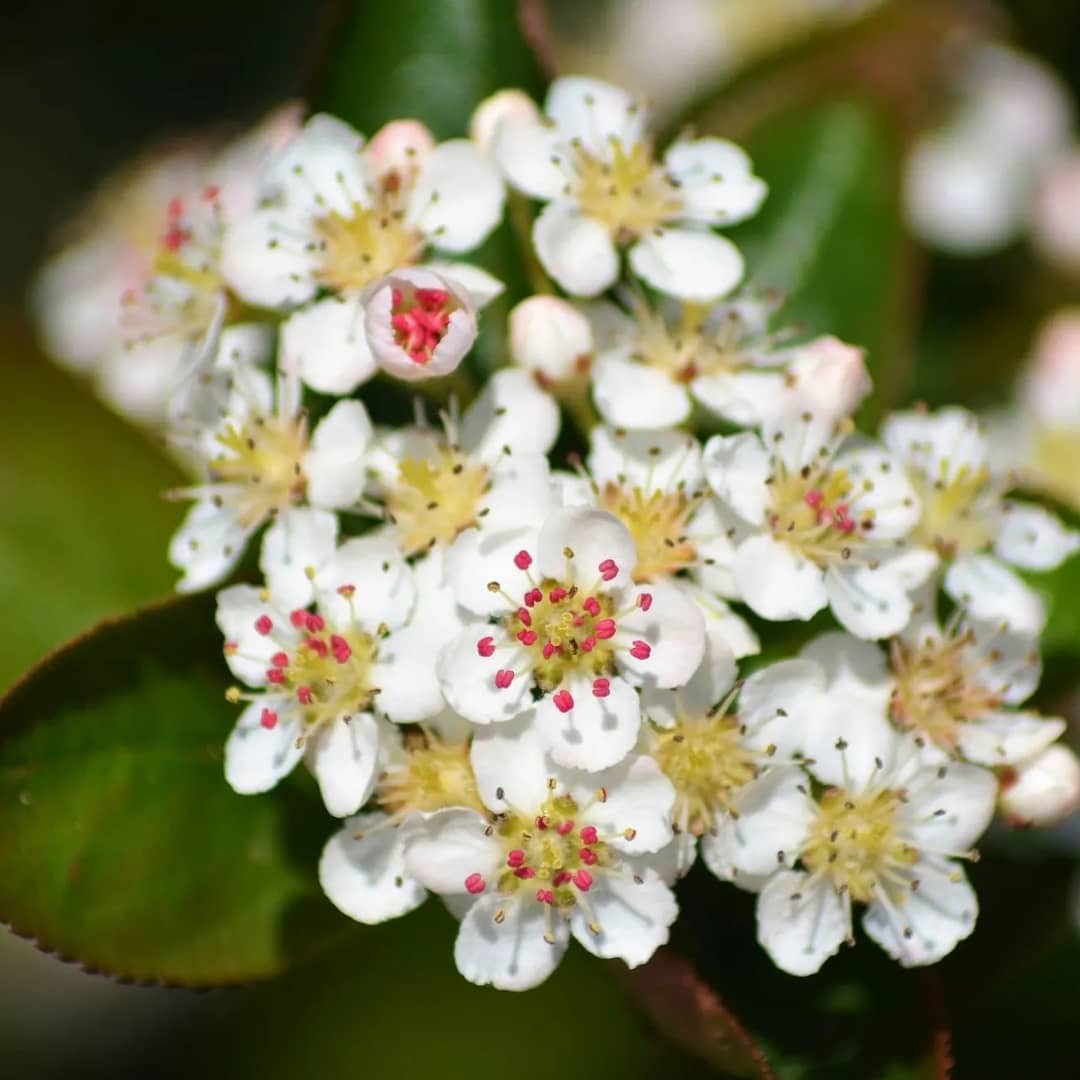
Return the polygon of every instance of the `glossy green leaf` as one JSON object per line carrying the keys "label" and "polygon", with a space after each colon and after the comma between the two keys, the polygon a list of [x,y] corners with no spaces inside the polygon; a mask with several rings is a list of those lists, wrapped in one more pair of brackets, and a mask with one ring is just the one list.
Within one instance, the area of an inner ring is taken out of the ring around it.
{"label": "glossy green leaf", "polygon": [[324,900],[316,880],[317,854],[333,826],[314,795],[288,784],[269,797],[239,797],[224,782],[223,745],[237,712],[222,696],[228,680],[214,627],[211,596],[172,601],[102,626],[65,647],[23,679],[0,705],[0,920],[43,946],[91,967],[132,979],[191,985],[217,984],[265,978],[353,932],[354,926]]}
{"label": "glossy green leaf", "polygon": [[0,399],[0,604],[10,622],[0,661],[0,689],[46,651],[105,616],[129,610],[169,591],[176,576],[166,561],[166,545],[184,510],[161,499],[161,492],[181,481],[181,473],[144,437],[92,399],[84,388],[49,364],[21,330],[10,324],[0,340],[0,363],[5,387]]}
{"label": "glossy green leaf", "polygon": [[765,121],[744,140],[757,172],[769,183],[769,195],[759,215],[729,233],[746,255],[750,279],[761,287],[779,290],[788,298],[778,321],[799,323],[809,335],[832,334],[865,348],[876,387],[872,407],[877,413],[900,398],[908,382],[908,345],[902,319],[908,286],[905,243],[899,215],[898,150],[882,115],[869,104],[853,101],[830,101],[792,110]]}

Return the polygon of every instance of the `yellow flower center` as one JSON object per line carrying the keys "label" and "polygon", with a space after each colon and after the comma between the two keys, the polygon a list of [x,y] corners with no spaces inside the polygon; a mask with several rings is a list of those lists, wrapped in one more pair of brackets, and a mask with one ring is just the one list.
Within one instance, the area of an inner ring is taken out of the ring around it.
{"label": "yellow flower center", "polygon": [[909,468],[909,478],[921,501],[922,515],[912,537],[916,543],[935,548],[943,558],[953,558],[959,553],[982,550],[994,539],[994,527],[987,510],[988,497],[993,493],[989,471],[984,467],[976,470],[964,465],[951,480],[933,479],[920,469]]}
{"label": "yellow flower center", "polygon": [[301,500],[307,487],[303,470],[303,460],[307,450],[307,434],[305,420],[258,416],[246,424],[230,424],[215,438],[224,451],[209,462],[209,476],[212,484],[230,490],[220,491],[217,497],[235,503],[240,525],[253,527]]}
{"label": "yellow flower center", "polygon": [[432,732],[426,731],[422,734],[410,735],[406,744],[407,755],[405,763],[389,767],[380,779],[376,796],[380,806],[396,820],[401,820],[413,812],[429,813],[452,807],[467,807],[486,814],[470,763],[468,742],[447,742]]}
{"label": "yellow flower center", "polygon": [[468,463],[464,455],[454,447],[438,450],[434,458],[404,460],[399,464],[398,483],[385,494],[386,510],[398,529],[398,540],[406,554],[418,553],[437,543],[448,544],[464,530],[476,524],[482,497],[488,489],[488,473],[485,467]]}
{"label": "yellow flower center", "polygon": [[640,487],[628,488],[609,482],[599,493],[599,505],[621,520],[630,532],[637,548],[638,558],[632,578],[637,583],[649,582],[675,574],[695,561],[697,553],[686,534],[690,518],[700,504],[700,498],[687,495],[681,491],[668,493],[658,490],[646,495]]}
{"label": "yellow flower center", "polygon": [[424,246],[424,240],[419,232],[406,224],[405,204],[401,188],[392,185],[381,190],[373,205],[366,207],[356,202],[347,216],[334,211],[317,221],[321,257],[317,277],[322,284],[338,292],[355,292],[361,290],[392,271],[416,262]]}
{"label": "yellow flower center", "polygon": [[970,649],[973,639],[971,631],[926,642],[920,646],[909,646],[895,638],[891,644],[890,658],[896,685],[892,701],[892,716],[900,726],[920,732],[935,743],[949,750],[956,748],[960,725],[980,718],[1000,705],[1000,699],[978,681],[971,662]]}
{"label": "yellow flower center", "polygon": [[816,465],[803,467],[799,472],[789,472],[778,460],[770,483],[770,507],[767,518],[772,534],[776,539],[796,548],[808,559],[821,567],[848,556],[853,545],[858,544],[873,526],[872,515],[865,513],[856,518],[851,499],[858,494],[846,470],[842,468],[827,469]]}
{"label": "yellow flower center", "polygon": [[680,309],[680,321],[672,326],[660,313],[649,309],[643,304],[636,304],[634,310],[637,332],[633,356],[648,366],[664,372],[677,382],[689,383],[699,376],[736,371],[749,365],[749,360],[741,347],[746,334],[742,321],[734,311],[717,329],[706,329],[704,325],[710,311],[707,305],[684,303]]}
{"label": "yellow flower center", "polygon": [[736,792],[758,775],[757,756],[742,745],[739,719],[721,708],[700,716],[681,716],[673,728],[653,730],[650,753],[676,789],[675,822],[679,829],[700,836],[715,829],[719,814],[733,814]]}
{"label": "yellow flower center", "polygon": [[809,839],[801,853],[802,862],[811,873],[822,873],[828,876],[838,891],[846,891],[853,901],[866,903],[872,899],[879,880],[889,878],[895,870],[913,865],[919,858],[918,850],[897,835],[895,824],[896,814],[903,801],[903,793],[887,789],[854,794],[833,788],[822,795]]}
{"label": "yellow flower center", "polygon": [[573,166],[576,175],[571,188],[584,213],[606,225],[619,242],[627,242],[678,217],[682,209],[682,202],[677,190],[665,173],[654,161],[651,145],[643,141],[624,147],[620,141],[612,138],[609,156],[593,157],[579,144],[573,147]]}

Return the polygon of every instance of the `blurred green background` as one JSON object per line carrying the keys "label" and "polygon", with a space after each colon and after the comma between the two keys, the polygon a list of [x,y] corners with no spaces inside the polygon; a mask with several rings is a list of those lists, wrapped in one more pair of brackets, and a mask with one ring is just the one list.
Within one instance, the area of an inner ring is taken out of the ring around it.
{"label": "blurred green background", "polygon": [[[754,266],[768,265],[793,293],[793,317],[868,346],[876,379],[894,401],[915,394],[934,402],[957,398],[976,406],[1003,400],[1037,323],[1049,310],[1080,297],[1078,286],[1041,265],[1022,239],[979,259],[932,255],[911,241],[900,221],[900,169],[907,143],[945,107],[933,59],[946,36],[995,31],[1052,65],[1074,94],[1080,86],[1080,6],[1070,0],[1012,0],[1008,3],[844,3],[827,0],[718,0],[714,3],[553,0],[524,6],[557,69],[600,72],[660,93],[664,123],[686,119],[747,142],[774,193],[764,214],[738,234]],[[254,4],[247,0],[193,1],[166,9],[120,0],[90,4],[8,4],[0,20],[0,99],[7,105],[0,137],[0,199],[6,221],[0,267],[0,611],[5,614],[0,683],[5,688],[48,650],[102,618],[163,596],[174,580],[163,553],[181,510],[155,497],[179,475],[148,437],[122,423],[37,352],[24,312],[25,289],[54,232],[96,182],[154,138],[223,123],[240,125],[314,85],[365,95],[364,65],[387,48],[426,49],[415,24],[386,39],[352,41],[347,71],[313,81],[338,44],[330,7],[388,11],[392,5]],[[433,899],[420,913],[387,927],[353,930],[327,955],[259,988],[196,992],[130,987],[59,962],[10,935],[0,938],[0,1077],[475,1075],[480,1070],[524,1078],[571,1068],[602,1077],[712,1076],[701,1055],[741,1075],[766,1075],[719,1020],[708,1038],[670,1013],[672,1000],[693,1014],[696,990],[684,972],[651,988],[576,952],[545,987],[522,997],[474,989],[453,972],[451,919]],[[751,900],[696,873],[680,889],[685,913],[673,942],[754,1032],[781,1076],[934,1076],[946,1053],[930,1039],[949,1012],[958,1076],[1072,1075],[1078,1064],[1071,1037],[1080,980],[1080,951],[1066,911],[1076,829],[1037,840],[1009,836],[974,874],[988,901],[975,940],[932,975],[900,973],[866,944],[835,961],[808,1001],[807,984],[773,973],[753,943]],[[816,246],[796,276],[784,215],[803,195],[816,161],[836,164],[837,207],[814,221]],[[1045,704],[1074,711],[1075,650],[1057,656]],[[447,0],[431,17],[467,20],[471,4]],[[439,90],[424,84],[418,109]]]}

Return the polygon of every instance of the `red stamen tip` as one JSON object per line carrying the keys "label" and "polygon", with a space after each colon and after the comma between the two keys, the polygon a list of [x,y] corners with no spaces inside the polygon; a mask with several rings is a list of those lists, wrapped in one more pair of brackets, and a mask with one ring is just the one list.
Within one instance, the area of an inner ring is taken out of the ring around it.
{"label": "red stamen tip", "polygon": [[514,557],[514,564],[521,570],[527,570],[531,565],[533,560],[530,554],[524,550],[520,550]]}
{"label": "red stamen tip", "polygon": [[501,669],[496,672],[494,679],[495,686],[500,689],[504,689],[509,688],[514,678],[514,672],[507,669]]}
{"label": "red stamen tip", "polygon": [[273,628],[273,623],[271,619],[268,615],[262,614],[255,622],[254,626],[257,633],[264,636],[269,634]]}
{"label": "red stamen tip", "polygon": [[464,882],[466,890],[473,895],[477,895],[481,893],[486,889],[486,881],[480,873],[474,872],[467,877]]}
{"label": "red stamen tip", "polygon": [[265,707],[262,711],[260,720],[262,727],[268,730],[272,730],[278,723],[278,714],[274,711]]}
{"label": "red stamen tip", "polygon": [[477,641],[476,647],[479,656],[486,658],[491,657],[495,651],[495,646],[493,638],[489,635]]}
{"label": "red stamen tip", "polygon": [[602,578],[606,583],[612,580],[619,574],[619,566],[610,558],[601,562],[598,567]]}
{"label": "red stamen tip", "polygon": [[635,640],[630,650],[630,654],[637,659],[642,660],[648,659],[651,655],[651,646],[647,643],[641,640]]}
{"label": "red stamen tip", "polygon": [[598,698],[606,698],[610,693],[610,681],[606,678],[600,677],[593,680],[592,691],[593,695]]}
{"label": "red stamen tip", "polygon": [[653,601],[652,593],[644,592],[638,595],[637,603],[641,610],[647,612],[651,608]]}
{"label": "red stamen tip", "polygon": [[574,706],[574,701],[570,692],[564,688],[556,692],[552,697],[553,703],[558,710],[564,714],[570,712]]}

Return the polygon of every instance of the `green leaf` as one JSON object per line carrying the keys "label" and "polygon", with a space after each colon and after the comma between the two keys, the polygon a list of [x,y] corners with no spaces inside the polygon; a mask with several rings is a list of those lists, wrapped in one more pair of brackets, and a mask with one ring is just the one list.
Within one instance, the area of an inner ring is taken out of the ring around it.
{"label": "green leaf", "polygon": [[0,705],[0,920],[52,951],[77,958],[82,964],[134,980],[193,985],[219,984],[265,978],[352,933],[355,926],[324,901],[315,877],[320,846],[334,827],[315,798],[295,785],[287,785],[270,797],[240,797],[229,788],[222,773],[223,744],[238,711],[223,698],[228,679],[213,622],[212,596],[177,599],[105,625],[64,647],[24,678]]}
{"label": "green leaf", "polygon": [[751,280],[762,287],[780,290],[788,298],[779,321],[800,323],[809,334],[832,334],[867,349],[867,360],[875,382],[871,421],[904,393],[908,379],[909,349],[904,322],[908,267],[907,250],[899,214],[898,149],[881,113],[865,102],[831,101],[794,109],[764,121],[743,140],[758,173],[769,183],[769,195],[760,214],[729,234],[745,253]]}
{"label": "green leaf", "polygon": [[[311,100],[369,135],[391,119],[414,118],[426,124],[438,139],[465,138],[473,110],[480,101],[501,88],[516,87],[540,98],[545,84],[534,56],[522,34],[517,5],[509,0],[445,0],[437,4],[416,0],[377,3],[350,0],[335,28]],[[481,319],[481,337],[469,360],[479,374],[505,364],[505,324],[511,305],[531,292],[525,270],[526,251],[520,246],[508,218],[470,258],[506,284],[505,294],[485,309]]]}
{"label": "green leaf", "polygon": [[183,479],[178,469],[141,435],[94,400],[77,383],[51,366],[36,350],[24,332],[11,325],[3,327],[4,394],[0,395],[0,504],[4,508],[0,523],[0,609],[13,621],[0,658],[0,689],[49,649],[103,617],[144,604],[168,591],[176,577],[166,560],[167,541],[181,518],[182,507],[163,501],[160,493]]}

